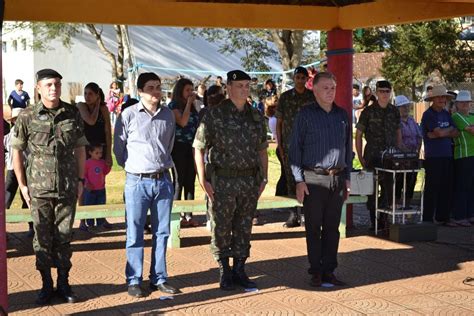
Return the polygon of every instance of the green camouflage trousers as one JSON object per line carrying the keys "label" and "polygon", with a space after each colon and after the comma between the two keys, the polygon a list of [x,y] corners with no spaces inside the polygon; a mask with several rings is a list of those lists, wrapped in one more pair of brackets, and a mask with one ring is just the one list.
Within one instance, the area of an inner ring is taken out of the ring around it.
{"label": "green camouflage trousers", "polygon": [[33,197],[31,200],[31,211],[35,235],[33,242],[33,247],[36,257],[36,268],[39,270],[48,269],[52,267],[63,269],[70,269],[72,252],[70,246],[72,234],[72,229],[76,208],[76,198],[43,198]]}
{"label": "green camouflage trousers", "polygon": [[256,211],[258,196],[258,188],[254,177],[216,177],[214,185],[214,201],[210,206],[211,234],[211,251],[216,260],[220,258],[230,257],[241,258],[245,258],[249,256],[250,250],[250,242],[252,226],[252,220]]}

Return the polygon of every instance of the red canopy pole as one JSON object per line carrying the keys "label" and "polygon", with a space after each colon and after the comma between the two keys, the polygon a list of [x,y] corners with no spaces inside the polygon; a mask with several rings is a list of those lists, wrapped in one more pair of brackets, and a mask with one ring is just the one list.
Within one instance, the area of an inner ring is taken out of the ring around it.
{"label": "red canopy pole", "polygon": [[[346,110],[348,114],[350,122],[352,122],[352,110],[353,106],[352,99],[353,69],[353,37],[352,30],[334,29],[328,32],[327,41],[327,45],[328,49],[326,53],[328,62],[328,71],[336,75],[337,85],[335,102]],[[353,228],[352,209],[352,205],[347,205],[346,216],[346,228]]]}
{"label": "red canopy pole", "polygon": [[[6,232],[5,196],[5,179],[4,175],[5,163],[3,157],[0,161],[0,315],[6,315],[8,308],[8,290],[7,267],[7,255]],[[2,57],[3,52],[2,29],[4,13],[4,0],[0,0],[0,40],[2,48],[0,51],[0,82],[3,82]],[[0,112],[0,136],[2,140],[0,143],[0,153],[4,153],[3,135],[4,133],[3,128],[3,104]],[[2,105],[3,103],[3,89],[0,89],[0,98]]]}

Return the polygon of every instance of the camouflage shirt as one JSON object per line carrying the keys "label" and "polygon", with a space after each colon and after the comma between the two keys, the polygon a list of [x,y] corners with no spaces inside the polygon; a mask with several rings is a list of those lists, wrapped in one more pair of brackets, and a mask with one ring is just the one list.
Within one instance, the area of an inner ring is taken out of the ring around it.
{"label": "camouflage shirt", "polygon": [[74,155],[74,148],[88,144],[84,134],[83,121],[76,107],[61,101],[56,109],[48,109],[40,102],[25,109],[18,117],[12,141],[12,148],[28,152],[26,178],[30,194],[34,197],[49,197],[68,196],[76,194],[77,182],[77,162]]}
{"label": "camouflage shirt", "polygon": [[361,114],[358,122],[355,127],[362,132],[365,138],[367,143],[364,150],[364,159],[369,160],[379,157],[381,152],[389,147],[393,147],[397,145],[397,130],[400,129],[400,117],[399,110],[394,105],[390,104],[385,108],[383,108],[376,102],[370,106],[365,108]]}
{"label": "camouflage shirt", "polygon": [[275,116],[283,121],[282,128],[281,143],[287,151],[288,149],[291,138],[292,131],[294,120],[297,114],[302,107],[307,104],[315,101],[313,92],[311,90],[305,89],[304,93],[299,94],[294,88],[283,93],[280,97],[277,107]]}
{"label": "camouflage shirt", "polygon": [[240,170],[255,168],[259,166],[260,162],[259,151],[268,147],[266,136],[266,129],[264,117],[255,109],[246,104],[244,111],[239,112],[231,100],[227,99],[222,102],[218,107],[211,108],[203,118],[198,128],[193,145],[197,149],[209,149],[209,162],[216,167],[225,169]]}

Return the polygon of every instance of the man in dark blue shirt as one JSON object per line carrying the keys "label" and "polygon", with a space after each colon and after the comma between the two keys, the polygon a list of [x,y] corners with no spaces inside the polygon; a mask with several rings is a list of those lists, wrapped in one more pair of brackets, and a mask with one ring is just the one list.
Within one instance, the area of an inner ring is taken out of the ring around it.
{"label": "man in dark blue shirt", "polygon": [[23,82],[21,79],[17,79],[16,81],[15,79],[15,90],[13,90],[9,96],[8,101],[9,106],[13,109],[14,108],[26,108],[29,104],[30,97],[26,91],[23,91]]}
{"label": "man in dark blue shirt", "polygon": [[308,271],[312,276],[310,286],[320,287],[323,281],[337,285],[345,285],[333,275],[337,265],[337,253],[340,234],[338,229],[340,222],[342,207],[350,189],[350,172],[352,164],[352,146],[351,129],[347,113],[334,103],[336,88],[335,76],[327,72],[317,73],[313,80],[313,91],[316,101],[303,107],[297,115],[294,123],[289,152],[289,159],[292,171],[296,184],[296,195],[299,202],[303,204],[304,209],[307,247],[310,266]]}

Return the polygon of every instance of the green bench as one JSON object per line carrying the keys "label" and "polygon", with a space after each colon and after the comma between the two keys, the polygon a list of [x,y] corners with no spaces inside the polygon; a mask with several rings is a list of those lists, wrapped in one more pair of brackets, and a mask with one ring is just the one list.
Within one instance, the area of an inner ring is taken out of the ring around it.
{"label": "green bench", "polygon": [[[174,201],[172,210],[170,227],[171,231],[168,243],[169,248],[179,248],[181,244],[180,239],[180,213],[185,212],[202,213],[206,211],[206,200],[191,200],[189,201]],[[78,206],[76,212],[75,219],[104,218],[125,217],[125,204],[108,204],[103,205]],[[283,208],[301,206],[295,198],[281,197],[260,197],[257,208],[259,210],[266,209]],[[30,211],[26,209],[10,209],[6,211],[6,223],[13,223],[27,222],[32,221]],[[362,203],[366,202],[367,197],[363,196],[350,196],[344,205],[342,211],[340,230],[342,239],[345,237],[346,215],[346,204]]]}

